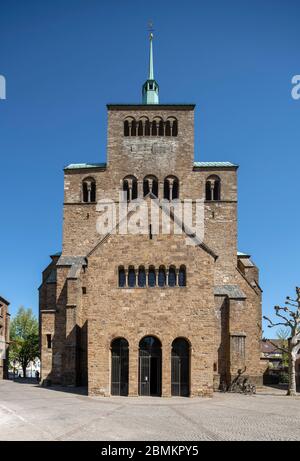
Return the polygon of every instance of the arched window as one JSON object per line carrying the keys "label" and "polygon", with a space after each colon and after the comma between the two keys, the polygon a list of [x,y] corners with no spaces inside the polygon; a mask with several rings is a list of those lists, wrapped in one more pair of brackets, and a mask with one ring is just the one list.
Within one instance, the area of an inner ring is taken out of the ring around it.
{"label": "arched window", "polygon": [[124,136],[128,137],[130,133],[129,132],[129,124],[128,120],[125,120],[124,123]]}
{"label": "arched window", "polygon": [[160,287],[164,287],[166,284],[166,272],[164,267],[162,265],[159,269],[158,276],[158,286]]}
{"label": "arched window", "polygon": [[150,136],[150,124],[149,120],[146,120],[145,125],[145,136]]}
{"label": "arched window", "polygon": [[172,356],[171,371],[171,390],[172,396],[189,396],[190,388],[190,378],[189,380],[190,372],[190,346],[187,340],[183,338],[176,338],[172,344],[172,351],[171,358]]}
{"label": "arched window", "polygon": [[154,176],[148,176],[144,178],[143,185],[143,193],[144,197],[148,195],[150,193],[154,195],[156,197],[158,197],[158,181],[156,177]]}
{"label": "arched window", "polygon": [[171,136],[171,125],[169,119],[166,123],[165,130],[165,136]]}
{"label": "arched window", "polygon": [[173,176],[170,176],[164,179],[164,198],[168,200],[172,200],[180,198],[179,197],[179,183],[178,178],[177,178]]}
{"label": "arched window", "polygon": [[137,125],[135,120],[133,118],[131,125],[131,136],[136,136],[137,132]]}
{"label": "arched window", "polygon": [[138,194],[137,178],[134,176],[128,176],[123,179],[123,190],[126,194],[126,198],[128,202],[137,198]]}
{"label": "arched window", "polygon": [[175,137],[178,135],[178,123],[176,119],[173,121],[172,128],[172,136]]}
{"label": "arched window", "polygon": [[152,122],[152,136],[157,136],[157,124],[155,120]]}
{"label": "arched window", "polygon": [[169,269],[168,284],[168,286],[172,287],[176,286],[176,271],[175,267],[171,266]]}
{"label": "arched window", "polygon": [[148,286],[151,287],[155,287],[156,285],[156,275],[155,268],[151,266],[149,269],[148,278]]}
{"label": "arched window", "polygon": [[159,125],[159,133],[158,131],[159,136],[164,136],[164,124],[163,120],[160,120]]}
{"label": "arched window", "polygon": [[186,269],[184,265],[180,266],[178,277],[178,285],[182,287],[186,286]]}
{"label": "arched window", "polygon": [[128,287],[130,288],[134,288],[136,285],[136,276],[135,269],[132,267],[130,267],[128,271]]}
{"label": "arched window", "polygon": [[143,136],[143,123],[141,119],[138,123],[138,136]]}
{"label": "arched window", "polygon": [[146,275],[145,268],[143,267],[139,267],[138,278],[138,286],[141,287],[145,287],[146,285]]}
{"label": "arched window", "polygon": [[221,200],[221,182],[220,178],[216,175],[212,175],[207,178],[206,183],[206,200],[211,201],[216,201]]}
{"label": "arched window", "polygon": [[124,338],[116,338],[111,343],[111,395],[119,395],[126,396],[128,395],[129,355],[129,348],[128,341]]}
{"label": "arched window", "polygon": [[82,194],[83,202],[87,203],[91,203],[96,201],[96,183],[94,179],[92,178],[85,178],[82,183]]}
{"label": "arched window", "polygon": [[126,275],[125,270],[123,266],[120,266],[118,270],[118,283],[119,287],[124,288],[126,285]]}

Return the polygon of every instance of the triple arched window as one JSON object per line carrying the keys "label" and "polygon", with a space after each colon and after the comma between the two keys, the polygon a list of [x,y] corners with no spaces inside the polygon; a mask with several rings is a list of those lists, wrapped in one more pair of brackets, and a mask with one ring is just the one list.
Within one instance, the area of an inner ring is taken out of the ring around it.
{"label": "triple arched window", "polygon": [[207,178],[206,183],[206,187],[205,196],[207,201],[216,201],[221,200],[221,181],[218,175],[212,175]]}
{"label": "triple arched window", "polygon": [[166,267],[162,265],[157,268],[151,265],[147,269],[144,265],[137,268],[130,266],[128,268],[124,268],[124,266],[119,266],[118,271],[118,286],[121,288],[133,288],[140,287],[138,288],[153,287],[186,287],[186,267],[182,264],[178,269],[174,266]]}
{"label": "triple arched window", "polygon": [[[138,181],[136,177],[132,175],[129,175],[122,179],[122,189],[125,194],[126,200],[129,201],[136,199],[140,196],[146,197],[149,193],[150,194],[158,198],[160,189],[160,184],[157,177],[153,175],[149,175],[145,176],[141,185],[142,189],[139,195]],[[177,177],[170,175],[164,179],[163,186],[163,198],[169,200],[179,199],[179,181]]]}
{"label": "triple arched window", "polygon": [[125,137],[132,136],[152,136],[157,137],[155,136],[177,137],[178,133],[178,120],[174,117],[168,117],[165,121],[160,117],[156,117],[151,121],[146,117],[142,117],[138,120],[132,117],[127,117],[124,121],[123,128]]}
{"label": "triple arched window", "polygon": [[96,181],[91,177],[87,177],[89,178],[85,178],[82,182],[82,201],[86,203],[91,203],[96,202]]}

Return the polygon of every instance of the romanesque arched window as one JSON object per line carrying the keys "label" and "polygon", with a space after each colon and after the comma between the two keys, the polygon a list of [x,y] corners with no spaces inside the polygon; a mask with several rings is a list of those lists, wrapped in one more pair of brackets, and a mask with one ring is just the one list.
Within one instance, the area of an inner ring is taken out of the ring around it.
{"label": "romanesque arched window", "polygon": [[129,175],[131,176],[126,176],[123,180],[123,191],[124,191],[126,195],[125,200],[129,201],[128,202],[132,200],[137,199],[138,193],[137,179],[135,176]]}
{"label": "romanesque arched window", "polygon": [[143,193],[144,197],[148,195],[150,193],[156,197],[158,197],[158,180],[155,176],[149,175],[150,176],[146,176],[143,181]]}
{"label": "romanesque arched window", "polygon": [[172,128],[172,136],[175,137],[178,135],[178,123],[176,119],[173,121]]}
{"label": "romanesque arched window", "polygon": [[139,267],[138,276],[138,286],[141,287],[145,287],[146,285],[146,272],[144,267],[142,266]]}
{"label": "romanesque arched window", "polygon": [[158,273],[158,286],[160,287],[164,287],[166,284],[166,271],[164,267],[162,266],[160,266]]}
{"label": "romanesque arched window", "polygon": [[164,181],[164,198],[168,200],[172,200],[180,198],[179,197],[179,183],[178,179],[174,176],[168,176]]}
{"label": "romanesque arched window", "polygon": [[124,288],[126,285],[126,274],[125,270],[123,266],[120,266],[118,269],[118,286],[122,288]]}
{"label": "romanesque arched window", "polygon": [[131,136],[136,136],[137,134],[137,125],[136,120],[133,119],[131,125]]}
{"label": "romanesque arched window", "polygon": [[170,120],[168,120],[166,121],[165,130],[165,136],[171,136],[171,125]]}
{"label": "romanesque arched window", "polygon": [[88,203],[92,203],[96,201],[96,183],[94,179],[95,178],[90,177],[83,179],[82,186],[82,198],[83,202]]}
{"label": "romanesque arched window", "polygon": [[157,128],[157,122],[154,120],[152,123],[152,136],[157,136],[157,131],[158,133]]}
{"label": "romanesque arched window", "polygon": [[155,287],[156,285],[156,275],[155,268],[152,266],[149,267],[148,278],[148,286],[151,287]]}
{"label": "romanesque arched window", "polygon": [[124,136],[128,137],[130,133],[129,128],[129,122],[130,121],[126,120],[124,122]]}
{"label": "romanesque arched window", "polygon": [[176,271],[175,267],[171,266],[169,269],[168,280],[168,286],[172,287],[176,286]]}
{"label": "romanesque arched window", "polygon": [[159,128],[158,132],[159,136],[164,136],[164,124],[163,120],[160,120],[159,124]]}
{"label": "romanesque arched window", "polygon": [[221,182],[220,178],[216,175],[212,175],[207,178],[206,183],[206,200],[211,201],[216,201],[221,200]]}
{"label": "romanesque arched window", "polygon": [[149,120],[146,120],[145,123],[145,136],[150,136],[150,124]]}
{"label": "romanesque arched window", "polygon": [[130,288],[134,288],[136,285],[136,273],[134,267],[129,267],[128,274],[128,287]]}
{"label": "romanesque arched window", "polygon": [[141,119],[138,123],[138,136],[143,136],[144,132],[143,127],[143,122]]}
{"label": "romanesque arched window", "polygon": [[178,277],[178,285],[182,287],[186,286],[186,269],[184,265],[181,265],[179,270]]}

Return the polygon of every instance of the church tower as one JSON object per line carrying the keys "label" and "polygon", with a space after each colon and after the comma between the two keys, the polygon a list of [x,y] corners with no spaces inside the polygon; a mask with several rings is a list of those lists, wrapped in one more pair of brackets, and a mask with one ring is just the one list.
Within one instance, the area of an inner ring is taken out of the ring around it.
{"label": "church tower", "polygon": [[[108,104],[107,162],[71,164],[64,168],[63,242],[62,251],[51,256],[52,261],[44,271],[40,294],[42,381],[72,385],[87,385],[89,394],[100,395],[211,396],[214,389],[230,384],[240,370],[255,384],[261,383],[260,354],[261,316],[261,293],[258,270],[248,254],[237,252],[237,165],[226,161],[194,162],[194,104],[160,104],[158,84],[154,77],[153,52],[153,36],[151,32],[148,78],[142,88],[142,103]],[[187,203],[192,213],[201,202],[204,233],[201,239],[196,239],[184,221],[184,207]],[[121,215],[114,213],[114,227],[107,231],[99,230],[99,221],[108,206],[118,207],[125,202],[125,212]],[[143,214],[143,222],[135,216],[137,209],[155,202],[159,225],[154,227],[152,213]],[[167,215],[171,225],[166,231],[161,222]],[[173,211],[175,205],[183,210],[179,218]],[[129,222],[135,219],[137,224],[133,233]]]}

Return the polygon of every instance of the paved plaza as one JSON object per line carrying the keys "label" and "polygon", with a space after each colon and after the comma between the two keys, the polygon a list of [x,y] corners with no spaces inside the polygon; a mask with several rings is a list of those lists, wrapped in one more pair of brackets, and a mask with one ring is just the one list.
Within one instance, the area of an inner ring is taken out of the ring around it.
{"label": "paved plaza", "polygon": [[284,392],[267,387],[254,396],[216,393],[213,398],[172,398],[166,399],[151,397],[128,398],[124,397],[103,398],[86,396],[83,392],[73,393],[74,390],[59,388],[42,388],[32,383],[0,381],[0,440],[87,440],[108,440],[112,441],[123,440],[158,440],[162,441],[177,440],[216,440],[300,440],[300,397],[286,397]]}

